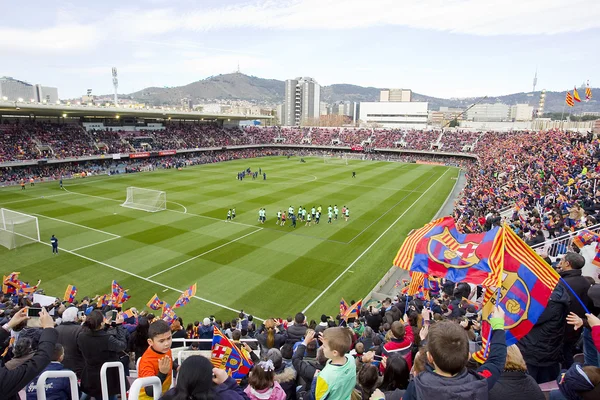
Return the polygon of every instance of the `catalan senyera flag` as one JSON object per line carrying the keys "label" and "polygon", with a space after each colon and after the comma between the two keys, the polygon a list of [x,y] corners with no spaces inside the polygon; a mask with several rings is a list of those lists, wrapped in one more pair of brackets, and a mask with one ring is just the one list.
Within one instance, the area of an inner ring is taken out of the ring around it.
{"label": "catalan senyera flag", "polygon": [[599,239],[600,241],[600,235],[598,235],[589,231],[589,230],[585,229],[578,233],[573,240],[573,243],[579,247],[580,248],[598,241]]}
{"label": "catalan senyera flag", "polygon": [[402,293],[411,296],[413,296],[420,292],[422,292],[424,287],[426,278],[424,273],[420,272],[412,272],[410,283],[406,287],[401,290]]}
{"label": "catalan senyera flag", "polygon": [[157,310],[161,309],[164,305],[165,303],[161,300],[159,298],[156,293],[152,298],[148,301],[147,306],[153,310]]}
{"label": "catalan senyera flag", "polygon": [[196,293],[197,288],[197,284],[196,283],[187,289],[183,292],[175,303],[173,308],[178,308],[185,305],[189,302],[191,297],[193,297]]}
{"label": "catalan senyera flag", "polygon": [[574,106],[574,102],[573,97],[569,91],[568,91],[566,95],[565,101],[566,103],[569,107],[573,107]]}
{"label": "catalan senyera flag", "polygon": [[445,217],[434,221],[417,230],[413,231],[405,240],[393,261],[394,265],[413,273],[418,272],[431,276],[447,279],[454,282],[467,282],[479,285],[497,287],[502,267],[501,258],[503,246],[503,228],[497,227],[485,233],[469,234],[461,234],[456,228],[454,219],[450,217]]}
{"label": "catalan senyera flag", "polygon": [[211,356],[211,360],[213,367],[226,370],[229,375],[239,383],[250,371],[253,365],[252,361],[241,351],[215,326],[214,326]]}
{"label": "catalan senyera flag", "polygon": [[580,102],[581,102],[581,100],[578,93],[576,89],[576,87],[574,87],[573,93],[573,97],[575,101]]}
{"label": "catalan senyera flag", "polygon": [[589,83],[589,81],[587,81],[585,92],[585,94],[586,102],[592,99],[592,92]]}
{"label": "catalan senyera flag", "polygon": [[362,307],[362,299],[360,299],[360,300],[353,304],[349,306],[345,313],[341,315],[341,319],[346,321],[350,318],[358,318],[360,314]]}
{"label": "catalan senyera flag", "polygon": [[[553,269],[532,249],[509,228],[505,226],[505,234],[504,265],[500,295],[500,306],[505,310],[505,320],[506,342],[508,346],[516,343],[532,329],[547,305],[549,299],[560,278],[557,272]],[[482,314],[482,349],[472,356],[481,363],[485,360],[484,353],[490,329],[490,325],[488,319],[497,301],[497,291],[488,287],[484,295]]]}
{"label": "catalan senyera flag", "polygon": [[68,285],[66,289],[65,293],[63,297],[63,301],[68,301],[69,303],[73,303],[75,299],[75,297],[77,293],[77,289],[76,287],[72,285]]}

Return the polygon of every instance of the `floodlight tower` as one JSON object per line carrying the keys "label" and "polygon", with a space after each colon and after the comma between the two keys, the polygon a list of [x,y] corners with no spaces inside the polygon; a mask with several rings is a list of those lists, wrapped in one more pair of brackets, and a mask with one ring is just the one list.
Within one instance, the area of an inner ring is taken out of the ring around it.
{"label": "floodlight tower", "polygon": [[112,71],[113,82],[114,92],[114,101],[115,107],[118,107],[118,98],[117,93],[118,85],[117,68],[113,66]]}

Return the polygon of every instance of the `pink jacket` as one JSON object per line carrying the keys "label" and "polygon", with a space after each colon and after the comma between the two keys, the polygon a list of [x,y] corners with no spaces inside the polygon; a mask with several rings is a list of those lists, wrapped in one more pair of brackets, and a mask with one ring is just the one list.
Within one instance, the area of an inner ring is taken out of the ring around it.
{"label": "pink jacket", "polygon": [[600,351],[600,325],[598,325],[593,327],[592,328],[592,336],[595,346],[598,351]]}
{"label": "pink jacket", "polygon": [[274,382],[274,386],[270,388],[258,391],[249,386],[248,385],[244,391],[248,396],[252,400],[286,400],[286,394],[284,390],[278,382]]}

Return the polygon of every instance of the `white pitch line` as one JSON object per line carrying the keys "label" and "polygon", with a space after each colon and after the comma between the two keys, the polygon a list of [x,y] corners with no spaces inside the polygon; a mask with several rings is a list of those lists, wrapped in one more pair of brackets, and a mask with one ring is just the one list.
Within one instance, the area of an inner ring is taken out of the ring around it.
{"label": "white pitch line", "polygon": [[67,195],[69,193],[62,193],[58,194],[46,196],[34,197],[18,200],[7,202],[0,202],[1,206],[2,205],[25,202],[33,200],[40,200],[50,198]]}
{"label": "white pitch line", "polygon": [[[183,292],[183,290],[179,290],[170,286],[148,279],[136,274],[114,266],[98,260],[79,254],[70,250],[60,249],[60,251],[65,252],[84,259],[115,270],[131,276],[162,287],[168,289],[178,292]],[[197,299],[216,306],[229,310],[239,314],[241,311],[219,303],[197,296],[192,297]],[[39,242],[47,246],[51,246],[51,244],[43,242]],[[265,320],[258,317],[253,314],[256,319],[263,321]]]}
{"label": "white pitch line", "polygon": [[116,238],[120,238],[121,236],[119,235],[104,231],[90,227],[83,225],[60,219],[46,216],[41,214],[33,213],[29,213],[32,215],[41,217],[49,219],[68,224],[80,227],[101,233],[112,236]]}
{"label": "white pitch line", "polygon": [[256,230],[244,235],[230,241],[207,251],[175,265],[159,272],[152,275],[147,278],[150,279],[156,276],[164,273],[177,267],[194,260],[202,256],[210,253],[223,247],[242,239],[253,234],[262,230],[264,228],[260,228]]}
{"label": "white pitch line", "polygon": [[[416,189],[420,188],[423,184],[427,182],[431,177],[419,184],[413,191],[409,191],[409,194],[406,195],[386,211],[380,216],[372,222],[349,241],[348,240],[347,244],[350,244],[372,226],[380,220],[386,215],[390,212],[408,197],[412,194],[417,193],[423,193],[421,192],[417,192]],[[403,191],[407,191],[409,190],[405,190]]]}
{"label": "white pitch line", "polygon": [[414,205],[418,203],[418,202],[430,189],[434,187],[437,182],[447,173],[449,169],[446,169],[446,171],[424,192],[384,231],[381,235],[354,260],[343,272],[312,301],[303,311],[304,314],[345,274],[387,233]]}
{"label": "white pitch line", "polygon": [[116,237],[112,237],[112,238],[97,242],[84,246],[75,249],[69,250],[74,252],[77,251],[90,247],[98,245],[102,243],[108,242],[114,240],[121,238],[120,236]]}
{"label": "white pitch line", "polygon": [[166,201],[180,206],[184,209],[184,213],[188,214],[187,213],[187,208],[181,204],[176,202],[170,201]]}

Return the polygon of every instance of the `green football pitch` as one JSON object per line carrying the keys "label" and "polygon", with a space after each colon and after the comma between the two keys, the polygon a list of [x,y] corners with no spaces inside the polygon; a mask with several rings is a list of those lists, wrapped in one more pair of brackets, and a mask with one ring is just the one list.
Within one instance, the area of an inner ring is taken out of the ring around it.
{"label": "green football pitch", "polygon": [[[241,309],[261,319],[293,315],[304,310],[309,319],[318,319],[321,314],[336,315],[341,297],[357,300],[367,294],[389,269],[395,254],[408,232],[430,221],[446,200],[456,181],[459,169],[440,166],[350,160],[348,165],[326,164],[319,158],[308,158],[301,164],[297,158],[269,157],[142,173],[66,180],[64,191],[54,182],[0,189],[0,206],[38,217],[42,242],[10,250],[0,247],[0,265],[3,273],[21,272],[21,279],[33,283],[40,279],[46,294],[61,297],[69,283],[78,287],[78,297],[110,293],[112,280],[116,279],[132,296],[125,306],[142,309],[154,293],[172,305],[183,290],[197,282],[196,297],[176,312],[186,323],[212,315],[229,321]],[[168,210],[152,213],[122,207],[129,186],[166,191]],[[300,221],[294,230],[289,220],[284,228],[276,225],[277,210],[286,211],[290,205],[295,209],[322,205],[325,212],[319,225],[307,226]],[[328,205],[350,208],[350,219],[346,221],[341,217],[328,226],[326,212]],[[262,168],[268,178],[236,180],[237,173],[249,167],[253,171]],[[52,233],[59,239],[60,255],[53,256],[49,242]],[[226,222],[226,211],[234,206],[238,214],[233,222]],[[267,219],[265,225],[258,223],[258,210],[266,207]]]}

